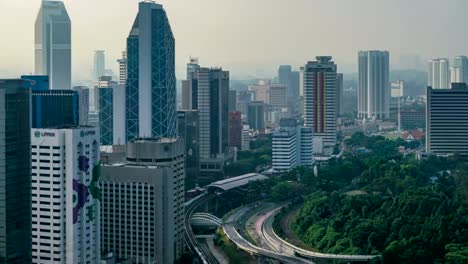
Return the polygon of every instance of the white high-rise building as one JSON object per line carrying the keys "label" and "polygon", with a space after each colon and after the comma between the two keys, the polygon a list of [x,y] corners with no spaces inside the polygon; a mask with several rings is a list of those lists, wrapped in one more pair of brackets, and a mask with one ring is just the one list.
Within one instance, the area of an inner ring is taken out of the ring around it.
{"label": "white high-rise building", "polygon": [[77,128],[62,129],[35,129],[31,130],[32,186],[32,241],[33,247],[32,254],[33,258],[32,263],[100,263],[100,217],[99,160],[100,156],[99,145],[99,130],[95,128]]}
{"label": "white high-rise building", "polygon": [[389,51],[360,51],[358,55],[358,69],[359,73],[358,96],[358,117],[372,119],[372,118],[381,119],[389,118],[390,98],[389,63]]}
{"label": "white high-rise building", "polygon": [[250,134],[250,127],[247,125],[243,125],[242,131],[241,138],[242,143],[241,144],[242,151],[250,150],[251,135]]}
{"label": "white high-rise building", "polygon": [[445,58],[436,58],[438,59],[433,59],[428,61],[428,86],[430,86],[435,89],[442,89],[449,88],[450,86],[450,81],[449,60]]}
{"label": "white high-rise building", "polygon": [[298,166],[310,166],[314,163],[313,146],[313,137],[312,129],[309,127],[303,127],[299,125],[296,119],[286,118],[281,120],[280,125],[280,129],[273,134],[272,145],[272,168],[276,171],[288,171]]}
{"label": "white high-rise building", "polygon": [[171,138],[160,138],[156,139],[140,139],[127,144],[126,157],[126,162],[118,164],[103,166],[101,184],[102,188],[101,237],[103,252],[112,252],[120,258],[128,259],[134,263],[172,263],[180,258],[183,251],[184,219],[185,213],[184,209],[185,147],[182,140]]}
{"label": "white high-rise building", "polygon": [[304,98],[305,102],[304,107],[304,126],[311,127],[314,134],[314,153],[322,155],[331,155],[336,144],[337,138],[336,124],[337,116],[336,112],[338,103],[337,98],[337,67],[330,56],[318,56],[316,61],[310,61],[305,65],[304,74]]}
{"label": "white high-rise building", "polygon": [[35,24],[35,75],[48,75],[50,82],[50,89],[72,89],[71,84],[71,22],[63,2],[59,1],[42,1],[41,6]]}

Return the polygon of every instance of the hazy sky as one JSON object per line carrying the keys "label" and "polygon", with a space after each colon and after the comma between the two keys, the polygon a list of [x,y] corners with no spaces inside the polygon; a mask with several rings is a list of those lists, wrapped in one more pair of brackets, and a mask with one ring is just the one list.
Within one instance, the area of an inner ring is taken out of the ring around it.
{"label": "hazy sky", "polygon": [[[241,77],[249,75],[273,75],[278,64],[291,64],[297,67],[318,55],[332,55],[343,72],[355,71],[357,51],[363,49],[386,49],[390,51],[392,64],[397,64],[401,55],[420,54],[423,59],[431,57],[452,57],[462,54],[468,54],[467,0],[161,0],[169,16],[176,40],[176,64],[178,78],[183,76],[186,61],[189,56],[199,56],[202,66],[220,66],[231,71],[231,75]],[[117,69],[116,60],[125,46],[125,41],[136,14],[139,0],[64,0],[72,22],[72,52],[74,80],[85,77],[91,73],[93,50],[100,49],[106,50],[108,68]],[[33,31],[40,0],[0,0],[0,73],[9,77],[33,71]]]}

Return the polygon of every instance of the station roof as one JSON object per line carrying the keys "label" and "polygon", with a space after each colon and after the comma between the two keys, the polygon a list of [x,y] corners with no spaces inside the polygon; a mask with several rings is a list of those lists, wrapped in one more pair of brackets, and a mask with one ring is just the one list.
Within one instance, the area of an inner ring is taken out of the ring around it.
{"label": "station roof", "polygon": [[215,182],[214,182],[207,186],[209,188],[218,188],[223,190],[224,191],[228,191],[248,184],[249,182],[259,180],[264,180],[268,178],[268,177],[261,174],[255,173],[250,173],[248,174],[247,174],[222,180]]}

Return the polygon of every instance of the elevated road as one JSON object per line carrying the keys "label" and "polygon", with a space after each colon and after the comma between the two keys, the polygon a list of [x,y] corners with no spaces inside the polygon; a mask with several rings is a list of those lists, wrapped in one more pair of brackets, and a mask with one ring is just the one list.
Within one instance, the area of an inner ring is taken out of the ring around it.
{"label": "elevated road", "polygon": [[185,203],[185,241],[192,254],[197,255],[203,264],[217,264],[217,262],[213,262],[212,258],[210,258],[205,254],[195,238],[191,225],[191,219],[196,209],[201,205],[205,203],[216,195],[213,194],[204,193],[189,201]]}
{"label": "elevated road", "polygon": [[290,256],[279,253],[273,250],[262,248],[252,244],[239,234],[238,229],[242,228],[242,224],[240,220],[251,208],[247,206],[239,209],[229,216],[224,225],[224,231],[229,239],[241,249],[252,254],[276,260],[280,261],[281,263],[302,264],[312,264],[314,263],[305,259],[294,256]]}
{"label": "elevated road", "polygon": [[262,233],[263,233],[266,240],[273,246],[278,249],[279,253],[289,255],[298,255],[312,259],[340,260],[356,262],[361,261],[367,262],[371,259],[378,256],[372,255],[352,255],[330,254],[315,252],[300,248],[286,241],[281,238],[274,232],[273,225],[274,217],[279,211],[282,207],[282,206],[269,211],[265,215],[266,217],[259,218],[256,224],[257,226],[261,226]]}

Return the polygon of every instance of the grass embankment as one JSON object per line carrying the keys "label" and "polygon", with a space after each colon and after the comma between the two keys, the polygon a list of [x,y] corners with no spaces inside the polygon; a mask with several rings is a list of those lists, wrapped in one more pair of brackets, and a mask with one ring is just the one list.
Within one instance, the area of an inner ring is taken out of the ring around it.
{"label": "grass embankment", "polygon": [[240,249],[238,249],[236,245],[232,243],[226,235],[223,229],[218,229],[216,233],[215,243],[222,248],[223,251],[225,252],[229,259],[230,263],[236,263],[255,264],[257,263],[254,257],[246,252]]}

